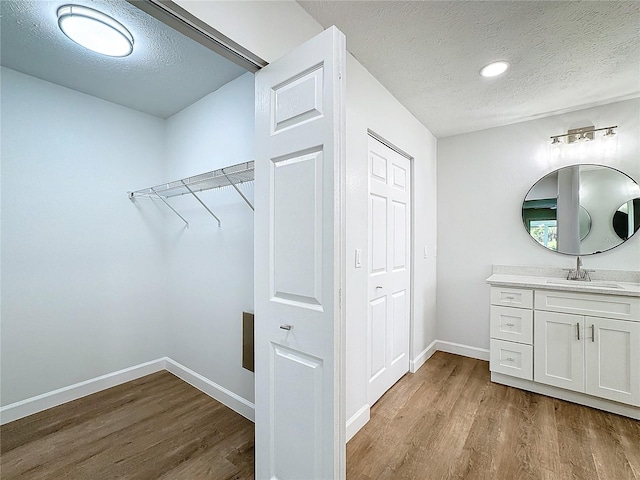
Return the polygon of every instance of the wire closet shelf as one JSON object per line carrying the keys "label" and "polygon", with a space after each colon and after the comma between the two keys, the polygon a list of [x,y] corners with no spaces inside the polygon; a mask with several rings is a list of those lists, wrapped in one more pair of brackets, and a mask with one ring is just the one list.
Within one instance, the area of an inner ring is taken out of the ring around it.
{"label": "wire closet shelf", "polygon": [[237,186],[254,180],[254,161],[250,161],[178,180],[128,193],[129,198],[133,200],[137,198],[159,198],[177,215],[184,221],[188,228],[188,223],[165,199],[183,195],[192,195],[217,221],[219,227],[221,223],[217,216],[207,207],[196,193],[229,186],[232,186],[253,211],[254,206]]}

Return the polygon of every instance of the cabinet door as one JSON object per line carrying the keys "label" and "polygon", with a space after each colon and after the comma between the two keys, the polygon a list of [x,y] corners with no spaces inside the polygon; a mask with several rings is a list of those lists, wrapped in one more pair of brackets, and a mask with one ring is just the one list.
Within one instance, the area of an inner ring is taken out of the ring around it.
{"label": "cabinet door", "polygon": [[640,323],[628,321],[590,317],[586,317],[586,329],[585,333],[586,351],[586,393],[608,399],[634,405],[640,406]]}
{"label": "cabinet door", "polygon": [[534,381],[580,392],[585,392],[584,347],[583,341],[585,320],[583,316],[550,312],[536,311],[534,315]]}

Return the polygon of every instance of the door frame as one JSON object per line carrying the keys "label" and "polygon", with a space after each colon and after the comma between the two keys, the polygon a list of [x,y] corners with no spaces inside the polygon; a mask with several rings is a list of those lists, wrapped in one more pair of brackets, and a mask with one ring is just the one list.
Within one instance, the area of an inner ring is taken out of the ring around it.
{"label": "door frame", "polygon": [[[408,372],[415,373],[412,369],[414,354],[414,333],[415,325],[414,318],[415,254],[414,249],[415,237],[415,177],[414,173],[415,167],[415,158],[411,155],[372,129],[367,128],[367,136],[377,141],[409,160],[411,180],[410,183],[411,190],[410,195],[410,219],[409,248],[410,256],[409,261],[411,266],[409,292],[409,349],[408,353],[409,357],[409,368]],[[371,164],[367,159],[367,202],[368,204],[367,245],[371,245],[370,230],[369,220],[371,216],[371,206],[369,200],[371,192],[370,188]],[[367,322],[369,318],[369,310],[367,306]],[[369,345],[367,345],[367,356],[370,352]],[[367,273],[367,282],[369,282],[369,276]],[[368,382],[367,384],[367,398],[368,396]]]}

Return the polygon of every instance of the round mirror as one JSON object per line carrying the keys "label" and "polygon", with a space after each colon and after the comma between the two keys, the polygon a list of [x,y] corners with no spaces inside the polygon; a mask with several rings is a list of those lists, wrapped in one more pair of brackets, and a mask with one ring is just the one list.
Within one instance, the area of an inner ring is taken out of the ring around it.
{"label": "round mirror", "polygon": [[630,177],[616,169],[599,165],[583,164],[561,168],[547,175],[534,184],[525,197],[522,207],[522,219],[527,232],[537,243],[551,250],[570,255],[586,255],[603,252],[621,244],[633,235],[640,227],[640,186]]}

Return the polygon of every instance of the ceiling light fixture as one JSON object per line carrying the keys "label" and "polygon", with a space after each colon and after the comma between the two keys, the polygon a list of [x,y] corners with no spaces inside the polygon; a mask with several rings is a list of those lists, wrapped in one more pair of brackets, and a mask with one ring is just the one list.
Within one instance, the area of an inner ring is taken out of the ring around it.
{"label": "ceiling light fixture", "polygon": [[64,5],[59,8],[57,12],[59,29],[70,39],[76,43],[88,49],[101,54],[114,57],[125,57],[132,53],[134,40],[130,32],[121,24],[109,16],[91,8],[75,5]]}
{"label": "ceiling light fixture", "polygon": [[489,64],[483,67],[480,71],[480,75],[487,78],[494,77],[500,75],[506,71],[510,66],[508,62],[504,61],[498,61]]}

